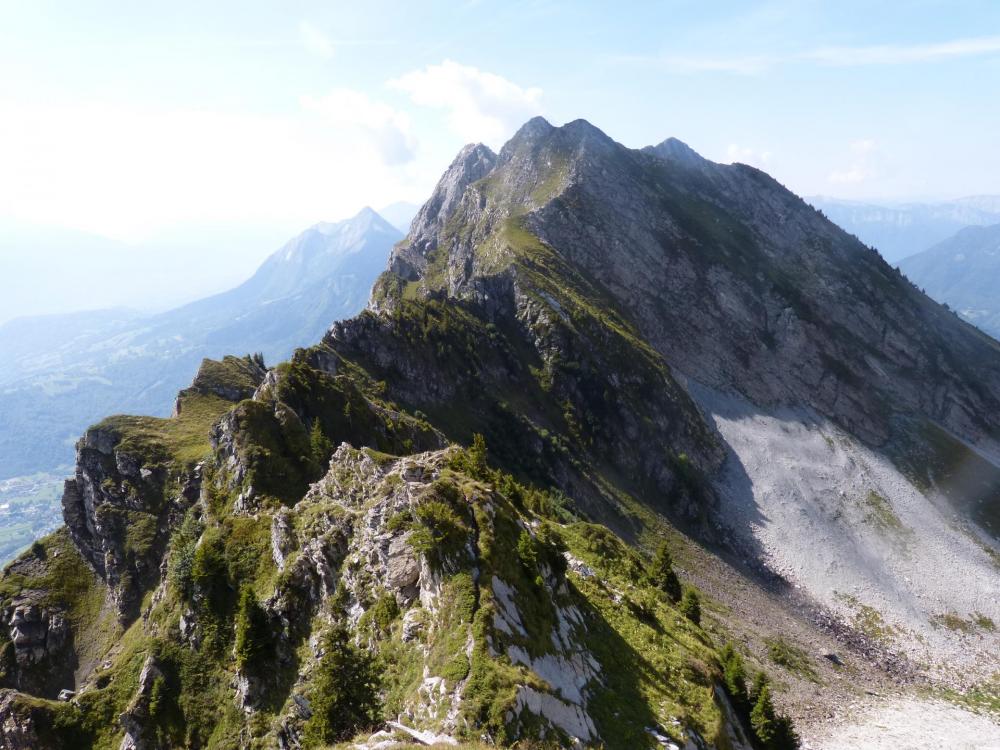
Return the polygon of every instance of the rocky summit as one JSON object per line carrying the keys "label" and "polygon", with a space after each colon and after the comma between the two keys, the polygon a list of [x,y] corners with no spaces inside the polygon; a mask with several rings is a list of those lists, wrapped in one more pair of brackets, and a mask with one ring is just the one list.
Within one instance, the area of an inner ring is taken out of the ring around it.
{"label": "rocky summit", "polygon": [[363,314],[334,324],[324,339],[273,368],[253,357],[206,360],[169,419],[113,416],[84,433],[63,499],[65,525],[7,567],[0,583],[0,743],[9,748],[379,748],[433,745],[642,748],[792,748],[873,694],[933,695],[986,704],[996,700],[1000,610],[1000,345],[928,298],[880,257],[758,169],[710,162],[676,139],[632,151],[581,119],[558,128],[536,117],[496,154],[479,144],[461,150],[391,256]]}

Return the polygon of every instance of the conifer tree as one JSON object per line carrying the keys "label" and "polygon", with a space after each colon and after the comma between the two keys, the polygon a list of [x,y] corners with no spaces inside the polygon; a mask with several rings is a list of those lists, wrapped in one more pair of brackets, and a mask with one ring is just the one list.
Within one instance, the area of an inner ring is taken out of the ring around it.
{"label": "conifer tree", "polygon": [[694,589],[688,589],[684,594],[680,607],[681,613],[688,619],[696,625],[700,625],[701,612],[700,603],[700,598]]}
{"label": "conifer tree", "polygon": [[680,582],[673,568],[672,558],[666,544],[661,544],[654,557],[651,576],[654,584],[667,595],[672,602],[677,603],[682,597],[682,588]]}

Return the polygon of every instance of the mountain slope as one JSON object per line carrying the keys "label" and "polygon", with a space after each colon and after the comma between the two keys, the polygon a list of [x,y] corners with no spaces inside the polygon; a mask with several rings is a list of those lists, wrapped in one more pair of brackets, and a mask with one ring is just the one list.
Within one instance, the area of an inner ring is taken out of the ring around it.
{"label": "mountain slope", "polygon": [[[994,563],[999,524],[997,446],[1000,346],[926,297],[877,255],[753,167],[715,165],[674,140],[640,152],[626,150],[582,120],[557,129],[538,119],[527,124],[496,157],[482,150],[462,153],[397,249],[372,299],[379,316],[362,316],[333,327],[328,345],[372,370],[401,402],[430,414],[442,413],[454,397],[476,406],[450,434],[461,439],[474,426],[493,444],[530,445],[540,431],[570,433],[577,462],[606,471],[644,504],[684,524],[697,516],[736,552],[776,571],[847,621],[863,623],[876,615],[896,647],[922,661],[958,658],[970,666],[997,645],[990,629],[950,632],[940,622],[995,622],[999,581]],[[411,325],[430,341],[435,326],[418,301],[414,323],[410,301],[444,296],[489,321],[500,335],[520,329],[534,350],[536,385],[489,361],[480,344],[468,388],[428,389],[444,380],[441,359],[424,363],[391,351],[412,341]],[[709,509],[676,499],[685,473],[674,470],[664,444],[684,455],[715,484]],[[596,490],[573,485],[574,497],[591,513],[627,535],[635,525],[629,512],[610,510],[599,479]],[[662,370],[664,381],[648,388],[637,373],[621,374],[622,361],[634,368],[646,360]],[[526,401],[533,395],[564,405],[562,418]],[[640,386],[629,401],[619,397],[601,421],[608,394],[627,394],[631,380]],[[513,403],[529,423],[516,433],[507,416]],[[811,436],[832,455],[817,452],[805,438]],[[997,663],[989,656],[981,663],[987,676]],[[786,456],[775,468],[773,449]]]}
{"label": "mountain slope", "polygon": [[1000,222],[1000,196],[977,196],[937,203],[916,203],[896,205],[878,205],[833,199],[818,196],[807,199],[810,204],[821,210],[834,222],[880,252],[887,261],[894,264],[909,256],[922,252],[967,226],[984,226]]}
{"label": "mountain slope", "polygon": [[1000,224],[986,227],[968,227],[929,249],[905,259],[900,263],[900,267],[913,282],[924,289],[929,296],[942,303],[946,303],[963,317],[994,337],[1000,337],[1000,301],[997,290],[1000,279]]}
{"label": "mountain slope", "polygon": [[262,352],[269,361],[287,357],[295,347],[317,340],[333,320],[351,316],[365,305],[372,282],[383,268],[390,248],[402,236],[369,208],[351,219],[333,224],[318,224],[299,235],[270,257],[250,279],[234,289],[158,315],[144,316],[126,311],[105,311],[10,321],[0,329],[0,473],[0,477],[51,469],[72,459],[71,441],[85,426],[110,411],[121,409],[156,415],[169,414],[176,392],[188,381],[202,359],[232,352]]}
{"label": "mountain slope", "polygon": [[[415,735],[510,745],[519,739],[614,747],[744,747],[788,726],[768,723],[770,693],[806,727],[869,690],[899,690],[902,685],[965,687],[996,672],[998,600],[994,442],[1000,411],[1000,348],[923,295],[876,255],[757,169],[712,164],[673,139],[640,152],[624,148],[583,120],[558,128],[535,118],[496,154],[480,145],[463,148],[393,253],[364,313],[334,325],[323,341],[267,372],[250,359],[207,363],[170,420],[115,417],[87,431],[63,499],[67,527],[6,570],[0,594],[11,619],[0,708],[11,746],[56,747],[69,733],[91,746],[313,747],[355,739],[369,747]],[[755,693],[754,721],[740,660],[771,672],[773,688]],[[685,583],[702,587],[701,606],[675,582],[665,550],[673,553]],[[86,573],[72,580],[59,574],[67,560],[85,561]],[[80,693],[69,705],[51,699],[70,684]]]}

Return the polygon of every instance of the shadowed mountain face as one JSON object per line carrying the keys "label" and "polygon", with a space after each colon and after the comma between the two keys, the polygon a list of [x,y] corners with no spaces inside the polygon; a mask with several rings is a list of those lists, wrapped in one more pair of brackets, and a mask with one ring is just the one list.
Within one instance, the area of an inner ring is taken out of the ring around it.
{"label": "shadowed mountain face", "polygon": [[82,428],[110,412],[126,410],[155,415],[169,414],[177,391],[188,381],[202,359],[232,352],[261,352],[269,362],[287,357],[294,349],[319,339],[332,321],[353,315],[365,305],[372,282],[384,267],[390,247],[403,236],[369,208],[348,221],[311,227],[271,256],[249,280],[234,289],[152,317],[116,310],[14,320],[0,328],[0,478],[47,469],[71,462],[73,441]]}
{"label": "shadowed mountain face", "polygon": [[905,258],[924,251],[968,226],[985,226],[1000,222],[1000,196],[987,196],[970,197],[936,203],[916,203],[897,205],[878,205],[820,197],[807,198],[808,202],[821,210],[834,222],[880,252],[887,261],[895,265]]}
{"label": "shadowed mountain face", "polygon": [[[2,683],[21,692],[0,692],[0,727],[17,727],[17,747],[58,747],[48,739],[87,732],[93,747],[228,746],[301,748],[352,739],[373,748],[386,736],[365,731],[384,726],[427,742],[486,738],[501,745],[543,739],[564,746],[735,748],[763,746],[734,652],[713,650],[732,637],[760,667],[803,663],[785,699],[820,704],[824,717],[878,680],[987,680],[998,668],[997,430],[1000,426],[1000,346],[921,293],[880,257],[758,169],[712,164],[675,139],[641,150],[628,150],[582,119],[557,128],[538,117],[526,123],[498,154],[479,144],[463,148],[398,243],[362,314],[335,323],[321,341],[268,371],[252,358],[206,362],[170,420],[113,416],[85,432],[63,498],[66,527],[12,565],[0,584],[0,607],[13,613]],[[704,586],[706,607],[680,590],[664,539],[683,557],[685,582]],[[50,700],[66,682],[82,692],[72,715]],[[67,580],[67,560],[81,576]]]}
{"label": "shadowed mountain face", "polygon": [[949,306],[967,320],[996,338],[1000,337],[1000,236],[1000,224],[986,227],[968,227],[929,249],[903,260],[899,266],[908,277],[934,299]]}

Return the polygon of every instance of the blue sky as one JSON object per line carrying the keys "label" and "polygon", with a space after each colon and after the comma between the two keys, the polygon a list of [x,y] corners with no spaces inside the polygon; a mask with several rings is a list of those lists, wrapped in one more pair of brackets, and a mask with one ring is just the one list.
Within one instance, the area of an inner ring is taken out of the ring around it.
{"label": "blue sky", "polygon": [[[629,2],[273,2],[60,2],[0,0],[0,226],[16,225],[22,235],[59,228],[112,239],[147,255],[151,264],[200,262],[202,286],[218,286],[245,275],[284,238],[319,220],[343,218],[363,206],[422,200],[461,144],[478,139],[497,148],[525,118],[541,113],[557,124],[583,116],[626,145],[638,147],[675,135],[713,160],[753,162],[799,193],[882,200],[931,199],[1000,192],[1000,2]],[[204,291],[195,283],[187,296]]]}

